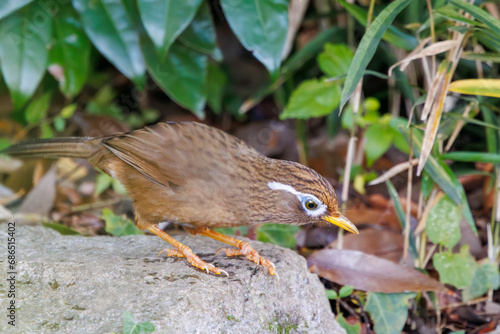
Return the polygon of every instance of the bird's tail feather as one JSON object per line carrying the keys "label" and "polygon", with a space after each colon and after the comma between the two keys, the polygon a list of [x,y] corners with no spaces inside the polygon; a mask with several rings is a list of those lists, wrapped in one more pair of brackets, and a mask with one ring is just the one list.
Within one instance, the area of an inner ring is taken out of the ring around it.
{"label": "bird's tail feather", "polygon": [[14,157],[29,158],[58,158],[62,157],[79,158],[87,159],[94,153],[95,153],[99,146],[95,138],[67,137],[69,138],[61,138],[45,139],[16,143],[0,153],[3,153]]}

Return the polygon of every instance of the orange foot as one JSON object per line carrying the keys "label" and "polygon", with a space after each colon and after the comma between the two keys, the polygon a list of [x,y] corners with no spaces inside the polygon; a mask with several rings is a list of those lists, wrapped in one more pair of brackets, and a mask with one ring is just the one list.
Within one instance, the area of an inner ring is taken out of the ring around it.
{"label": "orange foot", "polygon": [[202,270],[206,270],[207,273],[212,272],[218,275],[222,273],[229,277],[228,273],[225,271],[217,268],[211,264],[209,264],[201,260],[198,256],[194,254],[190,248],[176,240],[155,225],[147,225],[145,228],[156,235],[160,237],[169,243],[177,249],[162,249],[158,254],[158,256],[165,251],[167,252],[167,256],[182,257],[186,257],[187,261],[192,265]]}
{"label": "orange foot", "polygon": [[253,249],[249,243],[243,241],[237,240],[239,241],[237,245],[239,249],[235,249],[221,248],[217,250],[216,255],[221,251],[225,251],[226,256],[230,257],[233,256],[238,256],[243,255],[249,260],[257,264],[261,263],[260,264],[267,268],[270,274],[278,276],[278,275],[275,269],[275,265],[270,261],[260,256],[257,251]]}
{"label": "orange foot", "polygon": [[185,257],[190,264],[195,267],[206,271],[207,273],[212,272],[218,275],[222,273],[229,277],[229,275],[227,272],[201,260],[198,256],[194,254],[190,248],[185,246],[180,249],[162,249],[158,254],[159,257],[165,250],[168,257]]}

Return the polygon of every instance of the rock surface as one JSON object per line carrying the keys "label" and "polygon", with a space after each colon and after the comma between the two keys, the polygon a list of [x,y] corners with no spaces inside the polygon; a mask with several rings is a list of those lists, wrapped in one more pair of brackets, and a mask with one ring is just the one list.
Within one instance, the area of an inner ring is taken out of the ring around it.
{"label": "rock surface", "polygon": [[[122,333],[123,311],[132,313],[137,322],[148,321],[155,325],[157,333],[345,333],[334,319],[321,284],[316,276],[308,272],[305,260],[290,250],[267,244],[251,242],[255,249],[263,256],[274,262],[281,279],[270,276],[267,271],[245,259],[213,255],[222,244],[214,240],[199,236],[177,236],[179,241],[188,245],[205,261],[213,263],[230,274],[229,278],[206,274],[188,265],[184,259],[157,257],[157,252],[168,245],[159,238],[150,236],[104,237],[61,236],[57,232],[41,227],[17,226],[16,231],[17,282],[16,289],[17,323],[15,329],[8,325],[4,314],[8,304],[6,279],[7,271],[6,257],[1,255],[0,289],[2,314],[0,333]],[[0,236],[2,253],[6,255],[7,225],[1,224]]]}

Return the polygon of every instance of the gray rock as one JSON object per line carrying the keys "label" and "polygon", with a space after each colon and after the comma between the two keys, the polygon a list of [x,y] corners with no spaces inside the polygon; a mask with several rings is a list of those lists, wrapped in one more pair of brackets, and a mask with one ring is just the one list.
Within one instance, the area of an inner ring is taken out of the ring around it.
{"label": "gray rock", "polygon": [[[280,279],[270,276],[265,269],[242,258],[227,258],[223,255],[215,256],[215,251],[221,246],[220,242],[201,236],[176,236],[179,241],[191,247],[201,259],[227,271],[231,277],[209,275],[188,265],[185,259],[176,259],[156,256],[157,252],[168,245],[159,238],[152,236],[98,237],[62,236],[52,230],[41,227],[17,226],[16,231],[17,280],[16,289],[17,323],[15,329],[8,325],[5,315],[9,300],[5,298],[9,287],[6,282],[7,268],[6,257],[1,256],[0,290],[2,315],[0,323],[0,333],[101,333],[122,332],[123,312],[128,311],[133,314],[137,322],[148,321],[155,325],[157,333],[346,333],[334,319],[321,284],[316,276],[308,272],[305,260],[292,251],[268,244],[252,242],[255,249],[275,263]],[[6,254],[7,224],[0,224],[1,253]]]}

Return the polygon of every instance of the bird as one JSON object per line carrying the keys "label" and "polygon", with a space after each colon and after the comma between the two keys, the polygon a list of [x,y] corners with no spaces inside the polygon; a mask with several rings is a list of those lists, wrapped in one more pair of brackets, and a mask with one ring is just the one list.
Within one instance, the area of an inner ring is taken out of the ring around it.
{"label": "bird", "polygon": [[184,227],[190,234],[207,236],[233,247],[221,249],[228,257],[241,256],[265,267],[271,275],[276,275],[275,264],[261,256],[249,243],[213,230],[218,227],[253,226],[268,223],[300,225],[326,221],[355,234],[359,233],[355,225],[340,212],[335,190],[329,181],[312,169],[296,162],[274,159],[262,155],[243,141],[221,130],[196,122],[161,122],[138,130],[101,137],[76,137],[45,139],[16,143],[2,152],[13,157],[28,158],[82,158],[122,183],[132,200],[136,224],[140,229],[149,231],[169,243],[173,248],[160,250],[170,257],[183,257],[193,266],[209,273],[229,275],[223,270],[203,261],[186,245],[179,242],[156,225],[162,222],[174,222]]}

